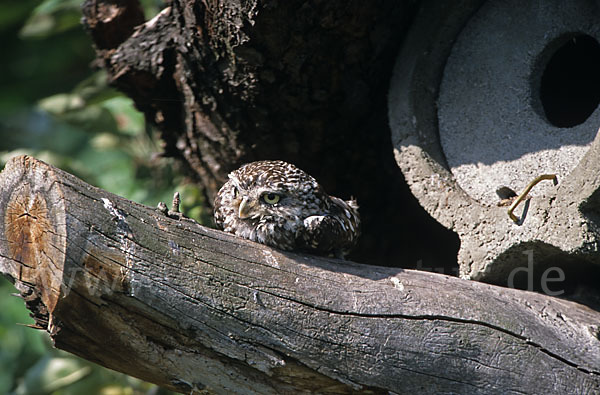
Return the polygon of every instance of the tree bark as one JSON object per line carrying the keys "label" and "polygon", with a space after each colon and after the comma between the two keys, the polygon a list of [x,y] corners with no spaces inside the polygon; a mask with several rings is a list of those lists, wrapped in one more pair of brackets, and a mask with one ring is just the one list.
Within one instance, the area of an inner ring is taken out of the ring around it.
{"label": "tree bark", "polygon": [[600,389],[600,314],[582,305],[534,293],[473,282],[437,274],[373,266],[280,251],[198,225],[190,220],[174,220],[150,208],[97,189],[73,176],[24,155],[11,160],[0,175],[0,271],[15,283],[39,327],[49,332],[56,346],[102,365],[186,394],[201,388],[219,393],[355,393],[597,393]]}
{"label": "tree bark", "polygon": [[370,2],[354,0],[308,1],[304,0],[194,1],[175,0],[157,16],[144,24],[138,1],[87,0],[83,8],[85,26],[94,40],[99,64],[106,70],[113,85],[131,97],[150,123],[155,125],[164,143],[164,155],[180,159],[202,188],[210,205],[229,172],[244,163],[256,160],[279,159],[293,163],[315,177],[329,194],[347,199],[354,196],[361,207],[362,236],[352,258],[362,262],[396,264],[431,266],[434,262],[447,261],[447,274],[457,267],[458,237],[431,219],[412,196],[394,159],[387,119],[387,97],[389,77],[402,39],[417,8],[418,1],[379,0]]}

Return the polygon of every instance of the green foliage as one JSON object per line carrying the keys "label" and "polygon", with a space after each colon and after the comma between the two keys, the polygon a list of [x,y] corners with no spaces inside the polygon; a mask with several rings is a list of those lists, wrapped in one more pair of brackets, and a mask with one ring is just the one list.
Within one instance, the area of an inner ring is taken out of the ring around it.
{"label": "green foliage", "polygon": [[46,0],[37,6],[30,15],[28,19],[21,29],[20,33],[22,37],[38,37],[43,38],[53,34],[58,33],[72,29],[78,26],[80,17],[79,13],[79,9],[81,1],[77,0]]}
{"label": "green foliage", "polygon": [[[143,115],[136,110],[131,100],[108,85],[105,72],[91,70],[89,66],[94,58],[92,43],[80,25],[80,0],[1,1],[0,30],[3,46],[3,60],[0,64],[0,167],[13,156],[24,153],[32,155],[76,175],[91,184],[138,202],[153,206],[163,200],[169,205],[174,191],[179,191],[183,197],[182,207],[187,216],[205,220],[208,216],[203,209],[201,194],[195,187],[184,184],[184,179],[169,160],[156,158],[160,149],[152,131],[145,123]],[[8,296],[16,290],[9,282],[0,277],[0,394],[121,394],[166,393],[149,384],[103,368],[64,352],[53,349],[46,333],[16,323],[34,324],[20,298]],[[159,0],[142,1],[148,18],[163,6]]]}
{"label": "green foliage", "polygon": [[[47,0],[42,2],[26,1],[3,4],[0,28],[7,46],[4,53],[6,61],[1,64],[0,83],[3,88],[0,92],[0,166],[17,154],[28,153],[76,175],[94,185],[138,202],[153,206],[159,201],[170,202],[173,192],[178,189],[183,194],[183,207],[188,215],[201,219],[206,217],[201,208],[200,194],[188,187],[184,194],[183,178],[178,175],[173,163],[156,157],[161,150],[150,129],[146,126],[143,115],[136,110],[131,100],[108,85],[105,72],[92,70],[88,67],[94,57],[91,42],[80,25],[80,0]],[[160,4],[152,0],[147,0],[144,4],[148,17],[156,13]]]}
{"label": "green foliage", "polygon": [[15,323],[24,323],[33,324],[33,320],[28,315],[23,302],[16,297],[9,295],[15,291],[11,284],[4,278],[0,277],[0,323],[0,393],[5,394],[14,388],[16,378],[22,377],[27,371],[41,357],[48,351],[43,339],[35,330],[15,325]]}

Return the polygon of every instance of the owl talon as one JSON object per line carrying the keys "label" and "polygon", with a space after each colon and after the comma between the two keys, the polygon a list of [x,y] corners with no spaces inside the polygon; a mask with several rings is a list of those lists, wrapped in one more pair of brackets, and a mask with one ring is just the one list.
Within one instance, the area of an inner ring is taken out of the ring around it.
{"label": "owl talon", "polygon": [[339,250],[334,252],[334,257],[341,260],[346,260],[346,255],[343,251]]}
{"label": "owl talon", "polygon": [[157,211],[166,216],[173,219],[180,220],[187,218],[179,211],[180,201],[180,192],[175,192],[173,197],[172,204],[172,208],[173,209],[169,210],[164,202],[159,202],[157,205]]}
{"label": "owl talon", "polygon": [[172,207],[171,211],[175,213],[180,213],[180,203],[181,201],[179,192],[175,192],[172,201]]}
{"label": "owl talon", "polygon": [[162,214],[166,216],[168,216],[168,211],[169,211],[165,203],[161,201],[161,202],[158,203],[157,206],[156,210],[160,212]]}

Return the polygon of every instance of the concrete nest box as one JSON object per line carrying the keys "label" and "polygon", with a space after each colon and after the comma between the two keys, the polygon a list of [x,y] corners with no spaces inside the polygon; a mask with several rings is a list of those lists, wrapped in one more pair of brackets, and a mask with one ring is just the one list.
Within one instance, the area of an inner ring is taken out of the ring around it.
{"label": "concrete nest box", "polygon": [[[585,0],[529,2],[514,0],[440,2],[426,0],[407,37],[396,64],[389,97],[389,114],[396,159],[414,195],[435,219],[458,234],[461,242],[458,259],[461,277],[504,284],[514,269],[532,260],[541,265],[575,266],[600,265],[600,108],[600,3]],[[507,210],[521,192],[540,175],[556,175],[558,184],[545,180],[534,186],[509,217]]]}

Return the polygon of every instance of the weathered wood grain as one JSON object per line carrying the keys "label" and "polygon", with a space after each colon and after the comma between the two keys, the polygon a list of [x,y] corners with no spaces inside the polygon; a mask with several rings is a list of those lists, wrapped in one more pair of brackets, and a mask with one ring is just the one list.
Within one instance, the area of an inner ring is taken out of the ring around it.
{"label": "weathered wood grain", "polygon": [[430,273],[364,265],[349,262],[285,253],[198,225],[190,220],[175,221],[149,208],[92,187],[73,176],[28,156],[14,158],[0,175],[0,271],[15,282],[38,324],[50,333],[56,346],[95,362],[183,393],[202,388],[219,393],[297,393],[301,392],[358,393],[596,393],[600,392],[600,313],[577,304],[529,292],[503,288]]}

